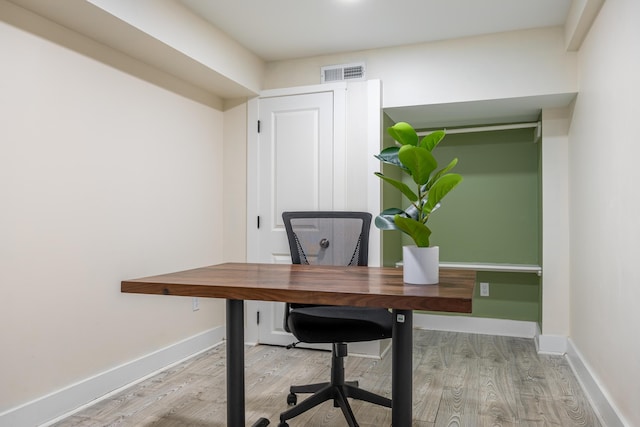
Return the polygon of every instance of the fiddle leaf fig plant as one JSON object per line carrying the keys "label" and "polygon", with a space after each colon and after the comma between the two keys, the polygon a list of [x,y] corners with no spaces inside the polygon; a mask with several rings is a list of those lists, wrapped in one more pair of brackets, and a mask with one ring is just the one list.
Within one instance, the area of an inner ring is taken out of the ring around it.
{"label": "fiddle leaf fig plant", "polygon": [[431,230],[426,224],[430,216],[440,205],[440,201],[454,188],[462,181],[462,176],[455,173],[448,173],[457,165],[458,159],[454,158],[446,167],[438,170],[438,164],[432,153],[433,149],[441,142],[445,135],[443,130],[432,132],[420,139],[415,130],[411,125],[405,122],[399,122],[386,130],[389,134],[399,145],[386,148],[374,157],[385,163],[400,168],[403,172],[410,176],[415,186],[411,186],[400,180],[393,179],[379,172],[374,174],[400,191],[411,203],[407,209],[393,208],[386,209],[375,218],[375,225],[382,230],[399,230],[410,236],[418,247],[430,247]]}

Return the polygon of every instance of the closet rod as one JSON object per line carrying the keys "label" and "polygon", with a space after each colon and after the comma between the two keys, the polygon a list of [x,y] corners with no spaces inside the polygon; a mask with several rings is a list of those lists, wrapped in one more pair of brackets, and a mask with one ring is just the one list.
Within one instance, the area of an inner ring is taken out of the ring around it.
{"label": "closet rod", "polygon": [[[535,128],[539,127],[542,124],[538,121],[539,122],[531,122],[511,124],[482,126],[465,128],[458,128],[445,130],[447,134],[455,134],[468,133],[489,131],[510,130],[514,129]],[[418,136],[425,136],[433,131],[421,131],[417,132]]]}

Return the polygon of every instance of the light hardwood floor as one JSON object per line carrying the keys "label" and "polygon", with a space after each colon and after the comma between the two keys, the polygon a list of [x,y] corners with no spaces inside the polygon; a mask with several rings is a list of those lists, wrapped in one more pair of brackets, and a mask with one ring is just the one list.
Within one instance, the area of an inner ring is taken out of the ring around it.
{"label": "light hardwood floor", "polygon": [[[434,331],[414,330],[414,426],[423,427],[448,426],[454,427],[499,426],[579,426],[596,427],[601,425],[565,359],[560,356],[538,355],[531,339]],[[58,423],[55,427],[90,426],[123,426],[192,427],[225,425],[225,346],[221,345],[96,404]],[[246,395],[247,427],[262,416],[271,420],[270,426],[278,426],[278,414],[285,409],[289,385],[326,381],[329,376],[329,353],[310,350],[263,346],[246,348]],[[391,381],[391,358],[389,354],[380,360],[350,356],[346,362],[347,379],[358,379],[362,387],[390,397]],[[330,403],[324,404],[288,422],[290,426],[326,427],[347,425],[340,411]],[[389,409],[354,401],[352,407],[361,426],[379,427],[391,425],[391,413]]]}

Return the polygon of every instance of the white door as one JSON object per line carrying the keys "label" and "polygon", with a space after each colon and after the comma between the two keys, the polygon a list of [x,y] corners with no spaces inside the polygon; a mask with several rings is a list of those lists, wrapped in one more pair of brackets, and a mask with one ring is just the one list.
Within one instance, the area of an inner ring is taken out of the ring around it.
{"label": "white door", "polygon": [[[252,235],[251,245],[255,245],[251,251],[254,255],[249,257],[251,262],[278,263],[291,263],[286,234],[281,216],[283,211],[302,210],[334,210],[334,111],[334,90],[323,92],[261,98],[258,102],[259,133],[254,148],[256,152],[249,154],[257,160],[256,170],[249,170],[249,174],[256,173],[257,217],[255,221],[257,229]],[[294,337],[283,329],[284,303],[251,302],[253,309],[248,306],[248,312],[259,311],[259,324],[257,328],[257,342],[268,344],[287,345],[295,341]],[[249,330],[253,327],[251,318],[247,326]],[[255,335],[248,330],[247,336]]]}
{"label": "white door", "polygon": [[286,235],[281,215],[284,210],[331,210],[333,206],[333,92],[319,93],[261,99],[259,105],[260,128],[258,150],[259,173],[258,190],[260,224],[258,229],[260,262],[275,263],[291,263]]}

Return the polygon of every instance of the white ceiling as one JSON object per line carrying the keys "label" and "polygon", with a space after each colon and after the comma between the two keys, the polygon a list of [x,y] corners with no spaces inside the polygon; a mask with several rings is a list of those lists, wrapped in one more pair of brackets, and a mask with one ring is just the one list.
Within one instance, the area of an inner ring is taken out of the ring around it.
{"label": "white ceiling", "polygon": [[564,25],[572,0],[178,0],[183,4],[262,58],[267,61],[288,59],[409,44],[524,29]]}

